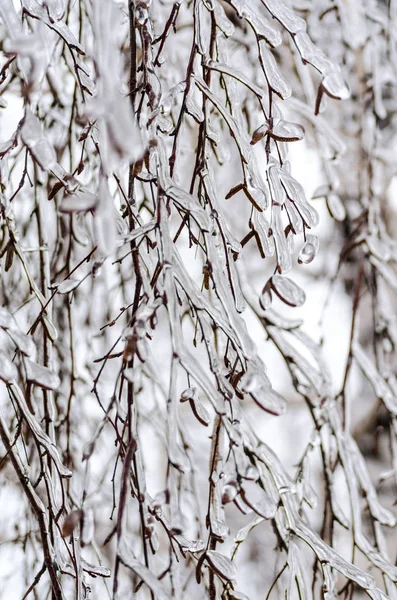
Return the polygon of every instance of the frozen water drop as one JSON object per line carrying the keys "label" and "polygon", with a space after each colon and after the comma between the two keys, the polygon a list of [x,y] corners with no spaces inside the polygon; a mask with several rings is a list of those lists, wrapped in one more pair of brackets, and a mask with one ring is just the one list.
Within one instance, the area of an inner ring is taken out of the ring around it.
{"label": "frozen water drop", "polygon": [[317,253],[319,246],[319,242],[317,236],[313,235],[306,235],[306,241],[301,250],[298,257],[298,264],[303,264],[301,263],[307,264],[311,263],[314,259]]}

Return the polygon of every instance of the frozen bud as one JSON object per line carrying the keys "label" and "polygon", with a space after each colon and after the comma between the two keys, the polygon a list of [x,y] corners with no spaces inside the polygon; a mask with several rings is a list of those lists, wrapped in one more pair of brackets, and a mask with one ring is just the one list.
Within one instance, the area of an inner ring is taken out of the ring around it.
{"label": "frozen bud", "polygon": [[69,513],[66,517],[62,527],[62,537],[67,537],[73,534],[75,528],[79,525],[81,520],[83,516],[83,510],[77,509]]}
{"label": "frozen bud", "polygon": [[164,490],[156,494],[153,500],[152,505],[153,510],[157,511],[161,511],[163,505],[165,505],[169,503],[169,498],[170,498],[168,490]]}
{"label": "frozen bud", "polygon": [[95,447],[95,443],[94,442],[90,442],[84,446],[83,451],[82,457],[82,461],[88,460],[90,458],[94,451]]}
{"label": "frozen bud", "polygon": [[145,321],[141,319],[140,319],[135,323],[134,328],[136,334],[139,338],[143,338],[146,334],[146,328]]}
{"label": "frozen bud", "polygon": [[94,264],[92,270],[92,274],[93,280],[101,275],[103,262],[102,260],[96,260]]}
{"label": "frozen bud", "polygon": [[264,123],[254,131],[250,144],[254,145],[260,141],[268,132],[268,123]]}
{"label": "frozen bud", "polygon": [[132,337],[133,337],[134,333],[134,331],[133,327],[125,327],[122,333],[123,338],[127,340]]}
{"label": "frozen bud", "polygon": [[155,531],[155,520],[153,516],[152,515],[148,515],[146,519],[145,528],[145,537],[150,538],[152,537]]}
{"label": "frozen bud", "polygon": [[223,487],[222,492],[222,504],[226,504],[232,502],[235,498],[239,492],[238,489],[238,485],[236,481],[232,480],[231,480]]}

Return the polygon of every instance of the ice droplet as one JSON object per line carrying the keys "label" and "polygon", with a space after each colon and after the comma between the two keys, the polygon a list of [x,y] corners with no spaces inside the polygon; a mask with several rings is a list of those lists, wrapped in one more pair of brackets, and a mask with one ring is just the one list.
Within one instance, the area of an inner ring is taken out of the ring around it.
{"label": "ice droplet", "polygon": [[306,235],[306,241],[301,250],[298,257],[298,263],[300,264],[305,263],[303,264],[308,264],[312,262],[316,255],[319,247],[319,241],[316,235]]}
{"label": "ice droplet", "polygon": [[222,490],[222,504],[226,504],[232,502],[238,494],[238,485],[236,481],[232,480],[225,484]]}
{"label": "ice droplet", "polygon": [[286,198],[286,194],[285,190],[282,185],[280,180],[279,171],[278,167],[274,164],[270,164],[268,171],[268,178],[270,186],[272,193],[274,203],[275,202],[280,206],[284,204]]}

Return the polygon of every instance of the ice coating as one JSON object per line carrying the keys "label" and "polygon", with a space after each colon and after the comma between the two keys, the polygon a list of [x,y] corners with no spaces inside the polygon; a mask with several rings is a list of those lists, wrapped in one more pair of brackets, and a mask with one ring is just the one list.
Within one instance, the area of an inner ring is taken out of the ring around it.
{"label": "ice coating", "polygon": [[[194,571],[208,589],[211,579],[225,598],[244,598],[231,586],[234,564],[244,586],[244,554],[237,547],[253,548],[257,525],[275,534],[285,566],[274,594],[309,597],[312,565],[317,565],[316,584],[328,599],[338,594],[336,571],[368,590],[369,597],[382,598],[372,581],[315,535],[316,480],[309,464],[314,453],[321,462],[320,475],[326,486],[326,511],[381,576],[389,594],[396,573],[386,554],[382,527],[395,524],[393,513],[383,506],[347,424],[342,422],[345,397],[332,380],[320,346],[303,332],[302,319],[289,318],[331,266],[326,259],[306,268],[318,254],[318,238],[336,247],[343,242],[348,268],[337,269],[346,295],[360,287],[356,265],[368,259],[357,300],[375,291],[380,302],[374,353],[366,347],[367,334],[352,339],[350,358],[371,381],[365,392],[388,413],[395,414],[396,381],[390,364],[396,338],[384,292],[396,287],[395,265],[396,249],[389,230],[381,225],[380,199],[389,180],[384,174],[391,155],[382,133],[393,110],[393,72],[385,68],[388,43],[379,39],[389,25],[384,9],[336,2],[329,12],[313,2],[199,1],[195,3],[68,3],[27,1],[24,23],[8,1],[1,4],[0,15],[8,38],[2,47],[16,53],[2,64],[4,99],[23,89],[20,122],[0,145],[4,277],[8,312],[0,312],[3,376],[10,399],[3,406],[10,431],[11,458],[25,443],[30,462],[21,483],[30,479],[44,493],[54,551],[43,555],[58,568],[53,582],[72,575],[81,596],[110,572],[106,567],[88,564],[84,557],[106,538],[116,549],[111,571],[122,588],[131,570],[141,593],[181,599],[195,594]],[[279,458],[260,439],[264,427],[289,420],[297,399],[304,400],[313,435],[288,474]],[[97,467],[100,481],[112,481],[113,490],[101,485],[95,536],[82,532],[82,544],[59,541],[54,514],[70,514],[75,505],[88,513],[95,495],[83,486]],[[307,199],[310,187],[292,161],[310,146],[315,179],[321,170],[321,186],[314,206]],[[324,97],[347,98],[346,72],[362,115],[348,102],[345,129],[336,126],[339,104]],[[347,222],[313,231],[326,202],[333,217]],[[365,165],[357,185],[344,163],[352,165],[362,144]],[[217,544],[231,536],[236,508],[242,525],[234,548]],[[277,369],[266,369],[267,349],[284,365],[282,386],[277,382]],[[72,497],[64,492],[62,478],[71,474],[60,462],[60,455],[73,465]],[[109,497],[115,526],[103,531]],[[365,103],[354,78],[364,73]],[[39,52],[39,40],[53,63],[49,69]],[[38,557],[42,552],[36,530],[30,538]],[[345,474],[347,490],[337,491],[339,473]],[[374,541],[366,537],[366,518],[373,526]],[[43,413],[56,388],[53,412]],[[107,466],[117,457],[117,468],[110,475]],[[153,502],[147,490],[163,490]],[[316,116],[314,110],[317,85],[320,89]],[[297,145],[307,130],[309,143]],[[25,183],[17,190],[26,163]],[[21,121],[25,109],[34,116]],[[340,17],[339,29],[328,27]],[[260,551],[264,535],[258,530]],[[64,445],[69,430],[72,444]]]}
{"label": "ice coating", "polygon": [[37,162],[43,170],[51,170],[56,161],[56,157],[55,152],[52,146],[45,136],[39,119],[38,119],[29,108],[26,110],[21,132],[22,140],[28,148]]}
{"label": "ice coating", "polygon": [[26,376],[27,380],[45,389],[50,390],[54,390],[58,388],[60,384],[60,380],[58,376],[52,371],[50,369],[32,361],[27,358],[25,360]]}
{"label": "ice coating", "polygon": [[275,274],[271,279],[271,284],[272,288],[279,297],[286,303],[292,306],[302,306],[306,300],[306,296],[303,290],[289,278],[282,275]]}
{"label": "ice coating", "polygon": [[267,81],[270,88],[283,100],[288,99],[292,92],[290,86],[281,73],[278,67],[275,59],[272,53],[268,48],[265,41],[259,41],[260,53],[260,61]]}

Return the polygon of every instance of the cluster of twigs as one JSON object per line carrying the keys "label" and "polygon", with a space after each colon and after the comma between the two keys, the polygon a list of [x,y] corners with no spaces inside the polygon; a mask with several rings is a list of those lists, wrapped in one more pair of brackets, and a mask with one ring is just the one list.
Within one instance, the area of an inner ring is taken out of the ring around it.
{"label": "cluster of twigs", "polygon": [[[16,493],[2,537],[4,552],[20,552],[22,597],[53,598],[125,597],[243,599],[249,586],[240,573],[245,548],[255,534],[261,551],[248,562],[247,571],[264,570],[267,598],[351,598],[363,590],[371,599],[396,598],[397,569],[389,555],[384,529],[396,526],[395,515],[380,504],[351,421],[356,405],[348,388],[353,364],[360,366],[378,398],[372,420],[382,413],[390,441],[390,481],[397,476],[395,348],[397,341],[392,293],[397,290],[396,247],[385,224],[385,203],[392,170],[384,144],[389,134],[391,146],[396,75],[394,28],[397,8],[365,0],[359,3],[262,0],[195,0],[171,4],[138,0],[123,4],[107,1],[23,0],[19,13],[11,0],[0,2],[1,37],[0,103],[14,127],[9,139],[0,139],[1,259],[2,290],[0,376],[2,382],[0,425],[3,453],[0,465],[7,494]],[[287,161],[289,145],[302,140],[306,129],[317,146],[325,183],[314,195],[325,200],[343,242],[335,281],[351,286],[352,318],[349,349],[342,390],[336,390],[318,344],[303,331],[301,320],[289,318],[287,307],[302,307],[307,294],[287,273],[314,261],[320,244],[312,230],[320,218]],[[249,310],[288,368],[292,384],[312,417],[313,433],[294,475],[286,470],[255,424],[256,406],[272,419],[286,411],[288,402],[274,388],[242,313]],[[264,263],[260,295],[249,268],[255,257]],[[324,489],[312,478],[310,466],[320,456]],[[323,526],[315,527],[316,488],[323,507]],[[360,313],[367,315],[371,298],[372,326],[360,326]],[[340,541],[342,529],[349,541],[348,555]],[[351,90],[351,95],[338,65],[343,65]],[[357,31],[350,31],[355,18],[361,20]]]}

